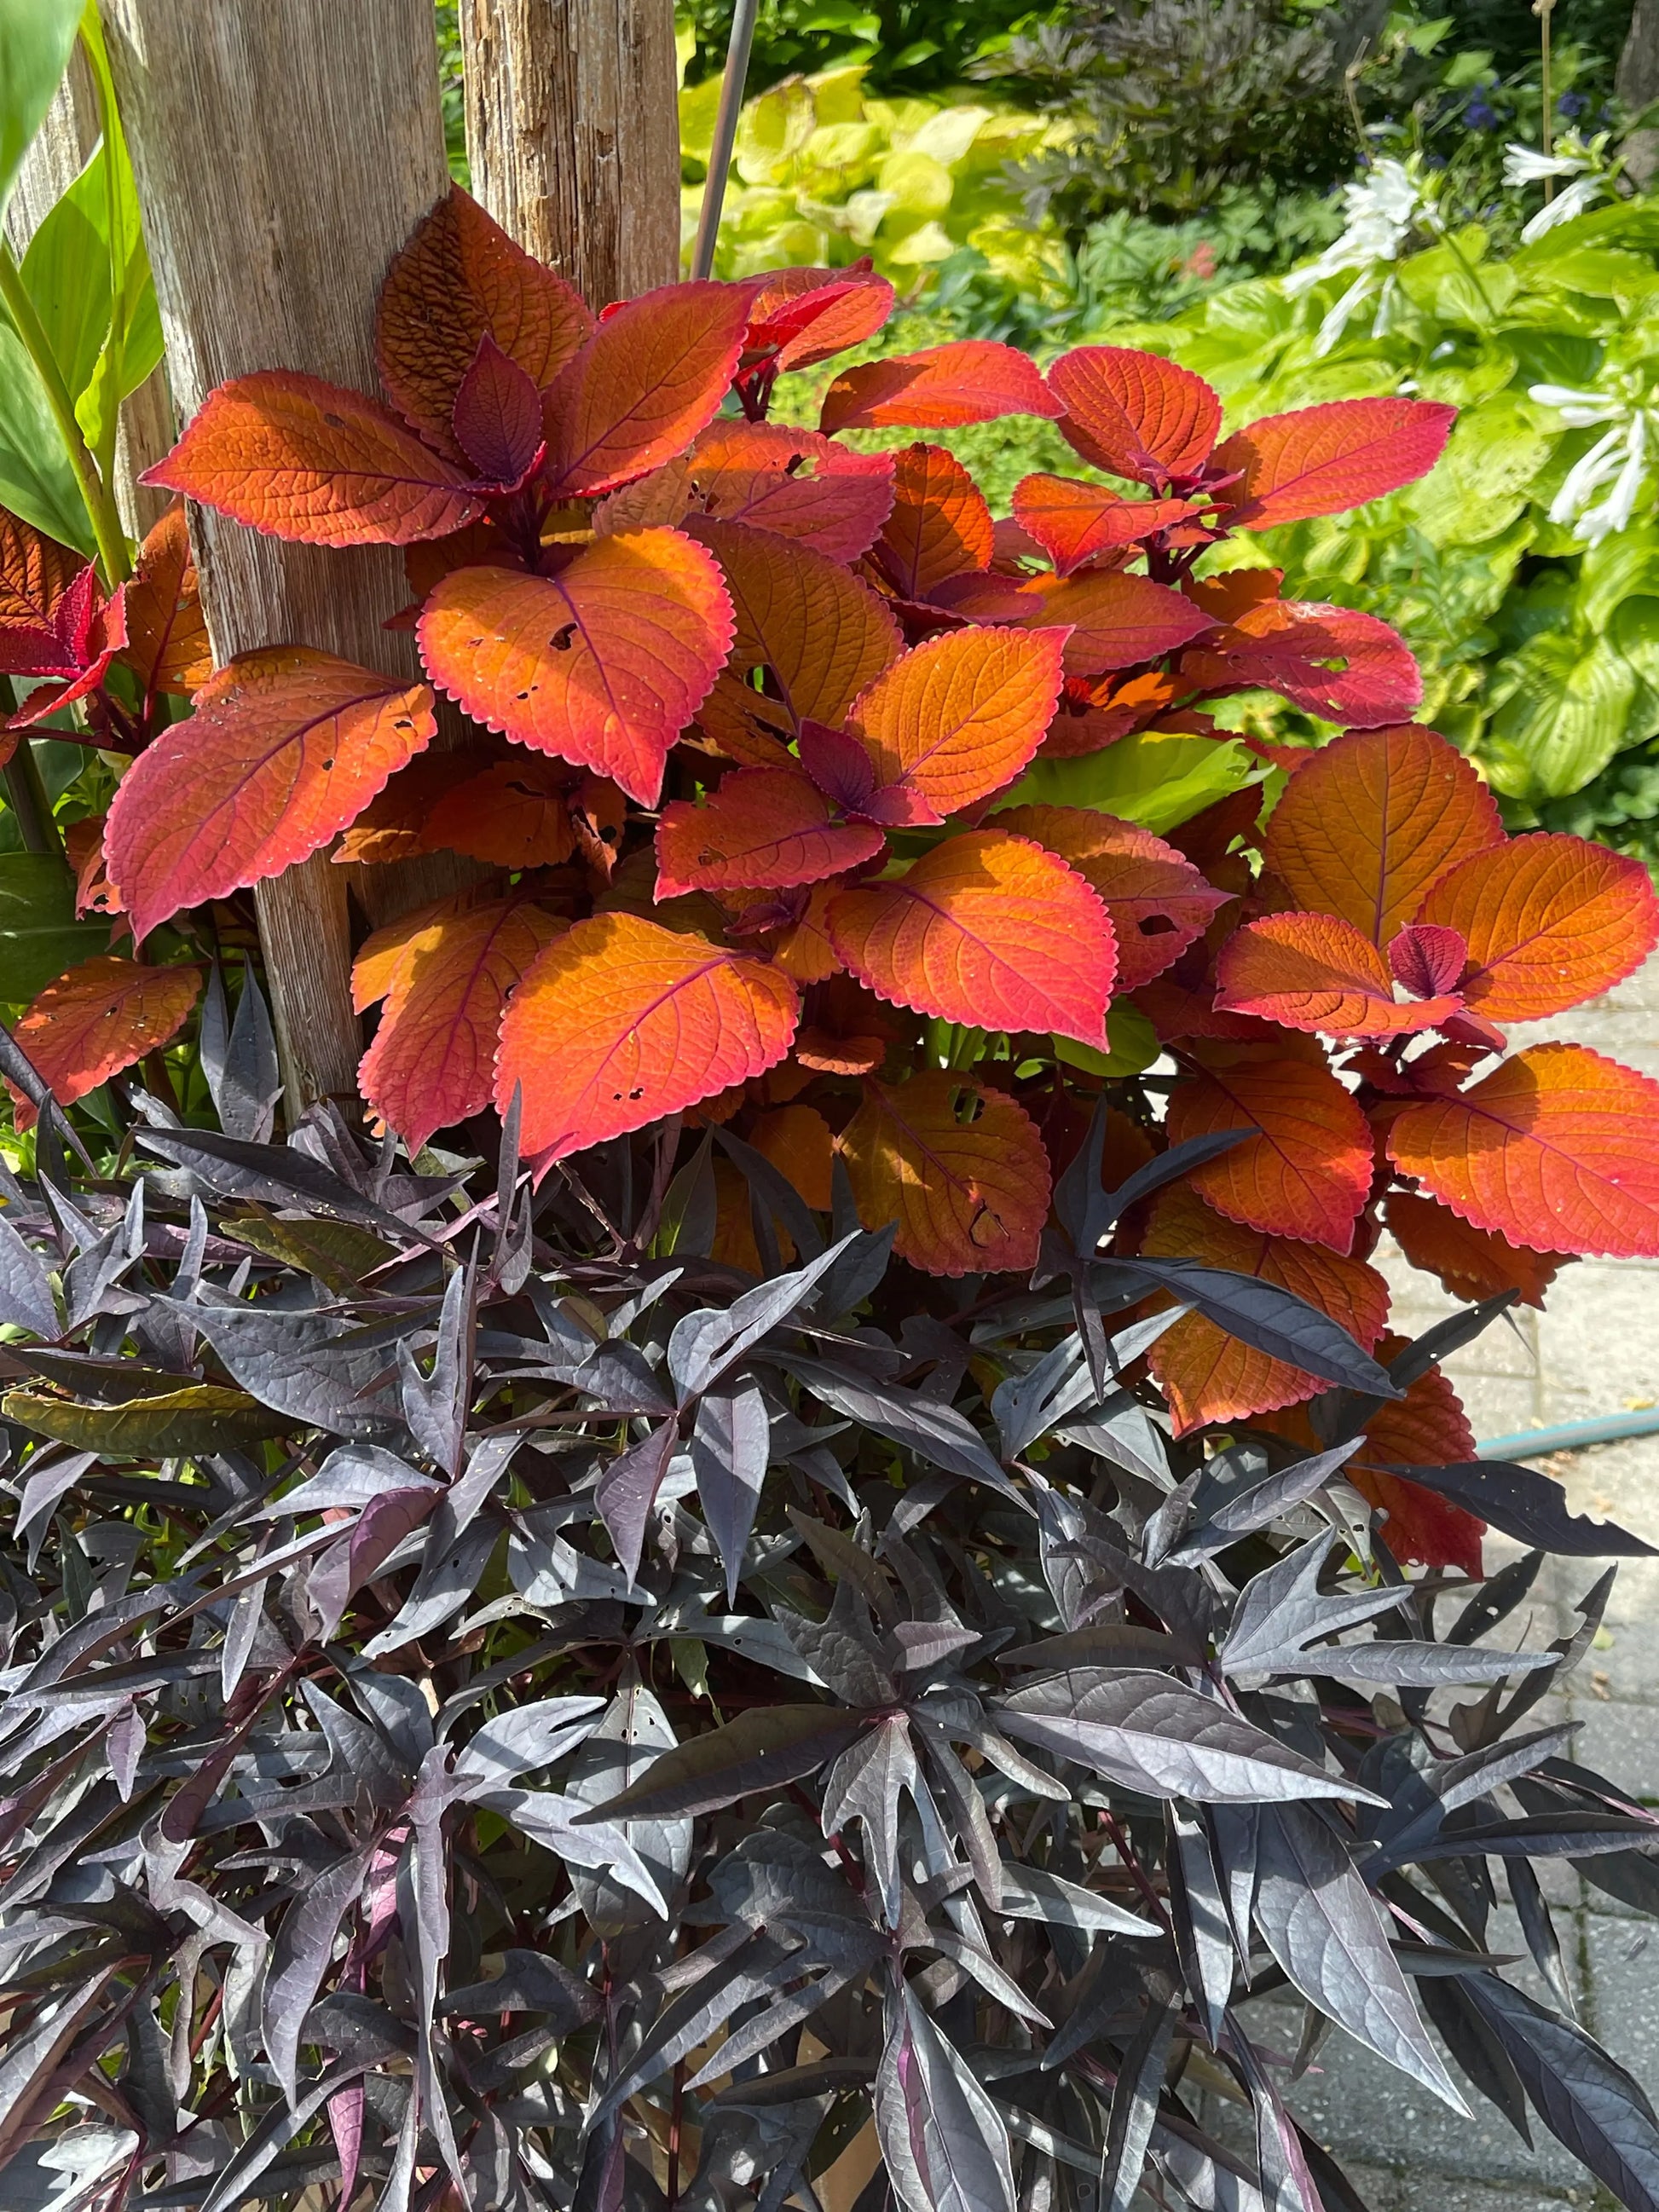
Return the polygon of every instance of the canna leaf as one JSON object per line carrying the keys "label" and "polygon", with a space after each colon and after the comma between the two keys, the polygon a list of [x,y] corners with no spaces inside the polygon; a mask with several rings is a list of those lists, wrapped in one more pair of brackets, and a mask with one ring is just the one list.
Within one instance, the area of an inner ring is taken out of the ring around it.
{"label": "canna leaf", "polygon": [[416,431],[459,465],[468,462],[453,428],[456,398],[486,337],[522,372],[537,392],[544,391],[593,331],[593,319],[573,288],[554,271],[525,253],[466,191],[452,185],[393,259],[380,294],[375,325],[375,350],[380,378],[388,396]]}
{"label": "canna leaf", "polygon": [[[68,970],[39,994],[15,1025],[18,1042],[62,1106],[81,1098],[109,1077],[168,1044],[179,1030],[200,995],[202,975],[193,966],[149,967],[112,956],[100,956]],[[13,1085],[14,1119],[19,1129],[34,1126],[36,1108]]]}
{"label": "canna leaf", "polygon": [[786,1054],[795,1033],[799,1005],[793,984],[774,969],[629,915],[610,913],[579,922],[541,952],[520,984],[502,1024],[495,1088],[498,1108],[505,1112],[520,1085],[523,1091],[522,1146],[525,1153],[547,1162],[659,1120],[772,1066]]}
{"label": "canna leaf", "polygon": [[296,372],[266,371],[234,380],[211,392],[169,455],[143,474],[142,483],[175,490],[264,533],[292,541],[338,547],[368,544],[404,544],[458,531],[483,513],[482,501],[467,489],[471,471],[433,452],[375,400]]}
{"label": "canna leaf", "polygon": [[193,715],[164,730],[135,762],[115,793],[104,841],[109,867],[139,940],[174,913],[276,874],[316,850],[350,822],[393,773],[428,744],[436,730],[430,692],[301,647],[278,647],[240,655],[219,670],[198,693]]}
{"label": "canna leaf", "polygon": [[1387,1150],[1394,1164],[1468,1224],[1542,1253],[1583,1252],[1623,1257],[1659,1256],[1659,1155],[1650,1139],[1659,1107],[1659,1084],[1577,1044],[1538,1045],[1516,1054],[1464,1092],[1408,1105],[1389,1123]]}
{"label": "canna leaf", "polygon": [[427,600],[417,626],[422,658],[434,683],[476,720],[541,752],[553,754],[610,777],[641,805],[655,805],[669,749],[703,702],[732,639],[732,613],[718,569],[705,550],[676,531],[650,530],[599,541],[552,576],[491,567],[459,568],[440,580]]}
{"label": "canna leaf", "polygon": [[842,372],[830,386],[823,401],[818,428],[826,434],[901,425],[929,428],[988,422],[1016,413],[1052,418],[1060,411],[1029,356],[1000,342],[972,339],[953,342],[905,356],[891,356]]}
{"label": "canna leaf", "polygon": [[1471,1008],[1490,1022],[1523,1021],[1562,1012],[1613,987],[1638,969],[1659,940],[1659,898],[1643,865],[1570,835],[1522,836],[1467,858],[1433,884],[1417,915],[1418,923],[1459,931],[1468,946],[1469,964],[1461,986]]}
{"label": "canna leaf", "polygon": [[1027,1269],[1036,1263],[1040,1234],[1048,1213],[1050,1182],[1048,1158],[1036,1127],[1020,1105],[992,1086],[947,1072],[928,1071],[896,1087],[866,1082],[863,1103],[839,1140],[861,1220],[871,1229],[895,1221],[896,1255],[929,1273],[954,1277],[981,1270]]}
{"label": "canna leaf", "polygon": [[1441,403],[1404,398],[1346,399],[1261,419],[1229,438],[1215,454],[1218,468],[1242,472],[1242,482],[1228,489],[1227,522],[1233,527],[1263,529],[1300,520],[1339,513],[1382,496],[1427,474],[1443,451],[1457,410]]}
{"label": "canna leaf", "polygon": [[838,894],[830,903],[829,931],[837,953],[850,971],[880,998],[952,1021],[989,1028],[1053,1032],[1105,1050],[1105,1015],[1116,962],[1111,925],[1096,894],[1064,862],[1024,839],[981,830],[951,838],[895,878]]}

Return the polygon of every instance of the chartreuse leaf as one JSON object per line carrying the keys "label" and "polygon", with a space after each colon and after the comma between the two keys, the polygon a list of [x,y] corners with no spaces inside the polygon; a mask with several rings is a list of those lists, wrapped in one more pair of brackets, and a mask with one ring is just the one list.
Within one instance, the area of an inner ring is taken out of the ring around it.
{"label": "chartreuse leaf", "polygon": [[1163,835],[1231,793],[1261,779],[1262,769],[1239,741],[1156,730],[1129,734],[1095,753],[1072,759],[1038,759],[994,811],[993,820],[1006,808],[1031,805],[1093,809]]}
{"label": "chartreuse leaf", "polygon": [[0,217],[3,214],[30,143],[42,122],[70,60],[82,13],[82,0],[0,0]]}
{"label": "chartreuse leaf", "polygon": [[78,1449],[124,1457],[167,1456],[217,1452],[249,1444],[281,1433],[287,1423],[245,1392],[220,1385],[203,1384],[117,1405],[81,1403],[49,1391],[19,1389],[8,1392],[0,1404],[7,1420]]}
{"label": "chartreuse leaf", "polygon": [[1550,632],[1533,638],[1493,672],[1489,696],[1496,708],[1485,748],[1493,784],[1504,796],[1536,801],[1576,792],[1602,769],[1626,741],[1638,680],[1632,664],[1602,640]]}
{"label": "chartreuse leaf", "polygon": [[59,859],[49,854],[9,853],[0,854],[0,1003],[25,1004],[65,969],[100,952],[108,942],[108,923],[100,920],[78,921],[75,912],[75,879]]}
{"label": "chartreuse leaf", "polygon": [[95,544],[93,530],[56,422],[33,362],[19,335],[0,311],[0,504],[59,541],[76,547],[90,557]]}

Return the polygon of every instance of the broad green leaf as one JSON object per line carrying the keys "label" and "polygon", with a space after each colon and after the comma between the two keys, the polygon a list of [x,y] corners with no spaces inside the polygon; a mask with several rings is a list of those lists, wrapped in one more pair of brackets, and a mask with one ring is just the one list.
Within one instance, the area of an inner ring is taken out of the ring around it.
{"label": "broad green leaf", "polygon": [[3,212],[27,150],[45,116],[67,66],[82,13],[82,0],[0,0],[0,217]]}
{"label": "broad green leaf", "polygon": [[1555,632],[1535,636],[1496,672],[1491,692],[1497,705],[1486,744],[1492,782],[1504,795],[1535,801],[1576,792],[1596,775],[1629,738],[1628,723],[1638,680],[1628,660],[1599,641],[1589,642]]}
{"label": "broad green leaf", "polygon": [[1459,416],[1441,465],[1411,489],[1401,501],[1425,535],[1437,545],[1473,545],[1503,534],[1536,495],[1536,487],[1562,433],[1559,416],[1515,392],[1502,392]]}
{"label": "broad green leaf", "polygon": [[1163,1048],[1151,1023],[1139,1009],[1126,1000],[1115,1002],[1108,1011],[1109,1052],[1102,1053],[1070,1038],[1056,1036],[1052,1040],[1055,1058],[1085,1073],[1109,1078],[1125,1078],[1142,1072],[1158,1059]]}
{"label": "broad green leaf", "polygon": [[1260,776],[1259,766],[1239,741],[1174,732],[1147,731],[1127,736],[1097,753],[1073,759],[1040,761],[998,803],[997,811],[1031,802],[1094,808],[1163,834]]}
{"label": "broad green leaf", "polygon": [[0,854],[0,1004],[26,1005],[54,977],[106,949],[109,927],[104,921],[76,921],[74,878],[61,861],[48,854]]}
{"label": "broad green leaf", "polygon": [[45,532],[92,556],[95,549],[93,532],[61,439],[33,362],[11,325],[0,314],[0,504]]}

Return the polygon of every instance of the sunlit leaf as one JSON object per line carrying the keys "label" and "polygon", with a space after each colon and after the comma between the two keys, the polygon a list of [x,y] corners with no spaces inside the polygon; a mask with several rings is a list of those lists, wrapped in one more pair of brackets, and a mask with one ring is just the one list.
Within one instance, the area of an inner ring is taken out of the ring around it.
{"label": "sunlit leaf", "polygon": [[[86,962],[58,978],[37,996],[16,1024],[15,1035],[28,1059],[62,1104],[68,1104],[174,1038],[201,994],[201,975],[193,966],[151,967],[106,955]],[[13,1087],[14,1114],[19,1128],[32,1127],[36,1118],[33,1106]]]}
{"label": "sunlit leaf", "polygon": [[896,1222],[896,1253],[930,1274],[957,1276],[981,1270],[1027,1269],[1036,1261],[1039,1236],[1048,1212],[1050,1179],[1048,1158],[1036,1126],[1018,1103],[993,1086],[948,1072],[927,1072],[898,1086],[867,1082],[863,1103],[839,1140],[861,1218],[869,1229]]}

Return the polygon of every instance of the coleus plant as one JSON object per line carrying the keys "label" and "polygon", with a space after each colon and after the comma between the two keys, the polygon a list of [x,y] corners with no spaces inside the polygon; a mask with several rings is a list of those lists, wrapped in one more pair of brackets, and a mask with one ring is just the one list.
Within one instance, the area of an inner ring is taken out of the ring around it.
{"label": "coleus plant", "polygon": [[[1478,2092],[1525,2136],[1533,2112],[1627,2206],[1659,2205],[1659,2126],[1638,2082],[1561,2008],[1517,1986],[1497,1916],[1507,1892],[1547,1991],[1565,1987],[1540,1863],[1565,1864],[1638,1913],[1659,1907],[1659,1818],[1586,1765],[1545,1703],[1592,1646],[1613,1574],[1586,1577],[1575,1632],[1547,1642],[1523,1632],[1542,1562],[1645,1552],[1638,1538],[1568,1514],[1557,1484],[1524,1467],[1455,1462],[1412,1477],[1451,1513],[1473,1504],[1515,1545],[1501,1573],[1406,1577],[1358,1474],[1381,1433],[1449,1419],[1435,1361],[1506,1304],[1487,1297],[1378,1364],[1270,1273],[1111,1251],[1114,1227],[1243,1152],[1236,1133],[1186,1139],[1115,1183],[1116,1111],[1103,1097],[1060,1184],[1039,1291],[995,1271],[922,1308],[888,1224],[860,1229],[841,1170],[826,1225],[752,1145],[707,1131],[681,1182],[675,1125],[606,1142],[535,1185],[509,1115],[492,1169],[425,1173],[319,1106],[275,1144],[276,1056],[255,983],[229,1019],[216,969],[205,1065],[224,1128],[183,1127],[159,1096],[132,1092],[129,1176],[80,1175],[63,1109],[10,1044],[5,1065],[40,1112],[34,1176],[0,1179],[9,1517],[0,1547],[0,2195],[10,2212],[110,2207],[726,2208],[821,2203],[990,2212],[1036,2203],[1346,2212],[1364,2201],[1304,2121],[1290,2054],[1328,2019],[1456,2111]],[[1146,1363],[1201,1317],[1258,1359],[1316,1366],[1310,1449],[1270,1420],[1171,1431]],[[716,1260],[718,1141],[766,1241],[790,1234],[799,1265],[753,1277]],[[1194,2091],[1222,2080],[1254,2125],[1213,2134]],[[1172,1285],[1185,1314],[1134,1312]]]}
{"label": "coleus plant", "polygon": [[[858,270],[672,288],[593,316],[457,192],[393,264],[380,307],[383,404],[276,370],[214,393],[155,479],[302,542],[404,545],[424,684],[283,644],[233,660],[142,728],[86,878],[140,944],[319,849],[364,865],[447,848],[478,863],[475,886],[366,939],[354,981],[379,1018],[361,1084],[389,1140],[376,1161],[326,1112],[271,1148],[256,998],[204,1000],[228,1134],[191,1131],[143,1092],[134,1139],[164,1162],[124,1211],[64,1196],[63,1106],[178,1033],[201,968],[106,957],[55,983],[24,1017],[5,1072],[46,1150],[12,1218],[37,1387],[12,1393],[26,1523],[62,1546],[64,1611],[88,1586],[76,1498],[155,1503],[221,1576],[154,1548],[157,1605],[70,1644],[50,1604],[18,1613],[28,1691],[109,1662],[107,1808],[177,1855],[120,1864],[143,1907],[232,1946],[185,2050],[204,2209],[344,2168],[407,2203],[782,2201],[871,2121],[897,2200],[991,2211],[1101,2175],[1124,2205],[1144,2172],[1194,2205],[1353,2202],[1293,2120],[1243,1994],[1291,1988],[1454,2102],[1404,1976],[1483,2094],[1539,2112],[1627,2203],[1659,2203],[1652,2117],[1613,2062],[1491,1964],[1489,1866],[1564,1854],[1645,1905],[1651,1821],[1550,1732],[1507,1735],[1594,1636],[1521,1656],[1480,1641],[1522,1602],[1539,1554],[1643,1548],[1569,1516],[1544,1477],[1482,1462],[1438,1358],[1579,1252],[1659,1252],[1658,1086],[1574,1044],[1507,1048],[1504,1024],[1561,1012],[1626,975],[1659,937],[1659,904],[1640,869],[1571,837],[1508,838],[1474,770],[1425,728],[1407,649],[1377,619],[1288,600],[1234,534],[1370,499],[1432,465],[1449,410],[1408,400],[1333,404],[1220,439],[1220,404],[1201,380],[1137,353],[1085,347],[1050,367],[977,341],[844,372],[812,433],[769,419],[774,380],[870,333],[891,295]],[[1094,474],[1028,479],[1002,523],[943,447],[854,451],[842,434],[988,420],[1019,410],[1052,417]],[[14,1805],[28,1901],[52,1897],[82,1766],[30,1702]],[[1100,765],[1146,740],[1214,764],[1154,833],[1086,803]],[[1401,1342],[1371,1258],[1382,1226],[1474,1307],[1424,1343]],[[1213,719],[1219,701],[1268,688],[1343,735],[1250,757]],[[1228,2070],[1258,2121],[1253,2162],[1202,2136],[1178,2088],[1196,2049]],[[96,2057],[179,1978],[163,1964],[112,1996],[76,1981]],[[457,1127],[502,1163],[486,1186],[423,1147]],[[130,2105],[132,2173],[181,2124]],[[1535,1549],[1480,1590],[1486,1527]],[[1525,1872],[1509,1877],[1541,1958],[1548,1915]],[[464,713],[463,743],[439,750],[434,686]],[[134,1286],[178,1261],[167,1298]]]}

